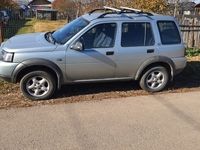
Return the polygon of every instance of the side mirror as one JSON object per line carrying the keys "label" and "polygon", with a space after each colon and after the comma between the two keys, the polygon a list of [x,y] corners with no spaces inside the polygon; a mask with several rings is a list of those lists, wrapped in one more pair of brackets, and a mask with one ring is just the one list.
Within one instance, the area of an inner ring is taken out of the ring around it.
{"label": "side mirror", "polygon": [[83,48],[83,43],[79,41],[78,41],[74,43],[70,48],[74,50],[81,51],[85,48]]}

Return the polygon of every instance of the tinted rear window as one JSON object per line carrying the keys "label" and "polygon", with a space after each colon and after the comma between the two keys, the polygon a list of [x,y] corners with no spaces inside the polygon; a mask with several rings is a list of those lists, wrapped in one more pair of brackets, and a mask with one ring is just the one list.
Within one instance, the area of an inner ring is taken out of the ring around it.
{"label": "tinted rear window", "polygon": [[162,44],[166,45],[171,44],[180,44],[181,42],[181,40],[179,32],[176,25],[173,21],[158,21],[158,26],[160,34]]}
{"label": "tinted rear window", "polygon": [[122,26],[122,31],[121,46],[123,47],[127,47],[144,46],[150,46],[155,44],[153,34],[150,23],[140,22],[136,22],[138,23],[123,23]]}

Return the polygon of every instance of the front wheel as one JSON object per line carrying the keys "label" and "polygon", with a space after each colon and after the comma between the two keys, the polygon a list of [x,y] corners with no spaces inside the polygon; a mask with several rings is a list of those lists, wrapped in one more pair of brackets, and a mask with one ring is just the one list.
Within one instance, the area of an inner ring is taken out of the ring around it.
{"label": "front wheel", "polygon": [[32,100],[40,100],[49,99],[54,93],[56,89],[56,83],[54,78],[49,73],[42,71],[34,71],[25,75],[20,82],[20,87],[22,92],[24,96]]}
{"label": "front wheel", "polygon": [[169,81],[169,74],[166,68],[161,66],[156,66],[158,67],[153,67],[147,70],[142,76],[140,80],[140,84],[141,88],[148,92],[158,92],[163,90],[167,85]]}

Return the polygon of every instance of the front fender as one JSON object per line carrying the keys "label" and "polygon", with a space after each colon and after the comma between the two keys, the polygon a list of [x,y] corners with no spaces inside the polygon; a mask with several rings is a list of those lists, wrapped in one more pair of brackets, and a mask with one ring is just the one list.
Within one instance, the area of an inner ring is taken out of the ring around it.
{"label": "front fender", "polygon": [[16,83],[17,82],[17,78],[20,73],[25,69],[29,67],[35,66],[39,66],[41,67],[43,66],[48,68],[55,72],[58,80],[57,83],[58,81],[58,88],[60,88],[62,83],[63,83],[63,74],[61,70],[55,63],[45,59],[41,59],[35,58],[37,59],[30,59],[22,62],[18,65],[17,66],[13,72],[12,75],[11,79],[13,83]]}

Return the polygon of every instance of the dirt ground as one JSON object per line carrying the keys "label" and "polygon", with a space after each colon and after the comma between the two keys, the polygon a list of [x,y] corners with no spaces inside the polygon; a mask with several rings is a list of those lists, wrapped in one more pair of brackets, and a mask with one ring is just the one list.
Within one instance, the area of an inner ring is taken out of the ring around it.
{"label": "dirt ground", "polygon": [[[57,91],[53,99],[49,100],[41,101],[31,101],[24,98],[19,89],[19,85],[4,83],[6,82],[0,82],[0,109],[7,109],[15,107],[28,107],[40,105],[58,104],[63,103],[71,103],[83,101],[93,101],[111,98],[116,98],[133,96],[146,95],[150,94],[140,89],[138,82],[128,81],[130,82],[121,82],[99,83],[84,84],[74,85],[67,85],[62,87],[61,90]],[[188,64],[185,70],[180,75],[176,76],[173,82],[169,84],[168,88],[162,92],[155,94],[170,93],[196,91],[200,90],[200,57],[193,57],[188,59]]]}

